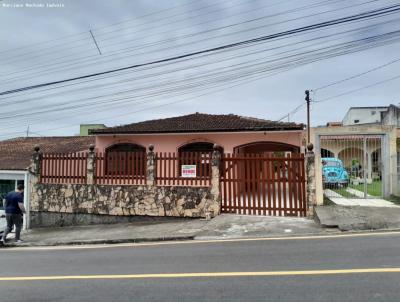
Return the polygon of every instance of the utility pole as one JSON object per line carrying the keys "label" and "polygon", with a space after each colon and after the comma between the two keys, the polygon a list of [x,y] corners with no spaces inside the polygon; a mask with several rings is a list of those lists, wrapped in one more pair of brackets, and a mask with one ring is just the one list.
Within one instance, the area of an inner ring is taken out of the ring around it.
{"label": "utility pole", "polygon": [[306,90],[305,93],[306,97],[305,98],[307,105],[307,142],[309,145],[310,141],[310,94],[309,90]]}

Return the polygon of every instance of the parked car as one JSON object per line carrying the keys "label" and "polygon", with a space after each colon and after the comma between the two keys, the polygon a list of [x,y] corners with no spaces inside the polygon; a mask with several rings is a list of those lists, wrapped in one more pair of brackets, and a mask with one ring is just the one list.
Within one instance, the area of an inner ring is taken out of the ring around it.
{"label": "parked car", "polygon": [[323,166],[322,170],[323,178],[323,182],[324,188],[331,187],[347,187],[349,183],[349,176],[346,170],[343,166],[342,160],[336,158],[330,157],[325,157],[327,158],[322,158],[322,162]]}

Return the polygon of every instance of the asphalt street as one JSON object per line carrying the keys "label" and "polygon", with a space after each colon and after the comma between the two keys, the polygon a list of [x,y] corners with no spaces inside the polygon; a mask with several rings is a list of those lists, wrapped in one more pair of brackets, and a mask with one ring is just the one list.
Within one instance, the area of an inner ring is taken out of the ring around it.
{"label": "asphalt street", "polygon": [[265,239],[249,240],[173,242],[165,244],[131,244],[108,246],[98,246],[0,249],[0,301],[364,301],[400,301],[400,233],[386,233],[374,235],[359,235],[343,237],[330,236],[293,239]]}

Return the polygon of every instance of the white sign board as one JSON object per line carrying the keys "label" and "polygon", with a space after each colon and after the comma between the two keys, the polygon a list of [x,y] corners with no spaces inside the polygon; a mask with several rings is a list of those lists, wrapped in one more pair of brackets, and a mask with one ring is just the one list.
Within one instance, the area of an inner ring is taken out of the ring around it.
{"label": "white sign board", "polygon": [[196,165],[181,165],[181,173],[182,177],[189,178],[195,178],[197,176]]}

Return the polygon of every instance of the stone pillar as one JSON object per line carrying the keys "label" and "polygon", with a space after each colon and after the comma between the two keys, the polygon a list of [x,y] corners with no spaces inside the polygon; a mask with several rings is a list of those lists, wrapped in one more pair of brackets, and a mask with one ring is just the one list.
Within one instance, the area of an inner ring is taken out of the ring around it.
{"label": "stone pillar", "polygon": [[37,144],[34,148],[34,152],[31,159],[31,163],[29,169],[29,171],[31,175],[31,177],[36,177],[36,183],[39,180],[41,171],[41,163],[42,157],[40,152],[40,148]]}
{"label": "stone pillar", "polygon": [[43,207],[43,205],[39,198],[37,191],[37,186],[40,180],[42,156],[40,152],[40,148],[37,144],[34,148],[34,153],[32,154],[30,166],[28,168],[28,172],[29,174],[27,178],[29,182],[25,184],[26,189],[26,193],[28,196],[28,200],[26,209],[27,213],[27,218],[26,216],[27,223],[27,227],[29,230],[31,223],[32,218],[31,211],[40,211]]}
{"label": "stone pillar", "polygon": [[156,169],[155,164],[156,163],[155,158],[154,147],[153,145],[149,145],[149,146],[147,154],[147,160],[146,165],[147,163],[146,172],[147,170],[146,178],[146,182],[147,186],[154,186],[155,184]]}
{"label": "stone pillar", "polygon": [[221,153],[221,148],[215,144],[214,146],[214,150],[212,154],[211,165],[211,186],[212,204],[208,204],[205,210],[207,220],[218,215],[219,215],[220,211],[221,203],[220,180]]}
{"label": "stone pillar", "polygon": [[91,185],[93,185],[95,181],[94,177],[96,169],[95,164],[96,166],[96,156],[94,151],[95,147],[94,143],[89,146],[89,150],[87,160],[87,167],[86,184]]}
{"label": "stone pillar", "polygon": [[309,218],[313,218],[314,212],[314,207],[316,203],[316,190],[315,167],[315,154],[313,151],[314,146],[311,143],[307,145],[307,150],[305,158],[306,162],[306,191],[307,213],[307,217]]}

